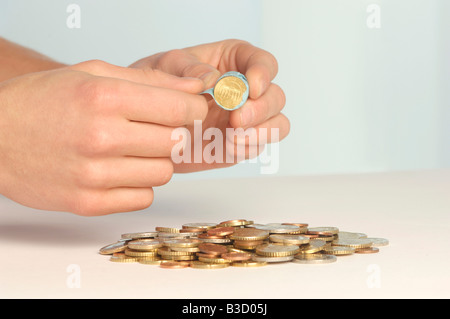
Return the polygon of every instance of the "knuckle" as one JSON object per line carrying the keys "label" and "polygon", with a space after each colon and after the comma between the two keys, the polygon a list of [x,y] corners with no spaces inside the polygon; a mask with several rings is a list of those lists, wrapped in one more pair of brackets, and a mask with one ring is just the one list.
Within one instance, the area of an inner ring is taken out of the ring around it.
{"label": "knuckle", "polygon": [[103,155],[109,153],[113,147],[112,138],[108,130],[103,128],[101,124],[95,125],[93,122],[85,131],[79,143],[78,148],[81,154],[86,156],[91,157],[98,155]]}
{"label": "knuckle", "polygon": [[177,126],[181,126],[186,124],[188,115],[188,107],[187,103],[184,99],[180,98],[176,99],[175,99],[173,103],[169,104],[172,125]]}
{"label": "knuckle", "polygon": [[183,50],[179,49],[173,49],[162,54],[157,63],[157,68],[164,68],[172,64],[176,61],[184,57],[185,56],[185,52]]}
{"label": "knuckle", "polygon": [[97,73],[103,71],[109,64],[106,62],[101,60],[95,59],[91,59],[93,60],[84,61],[74,65],[72,68],[78,70],[87,72],[92,73]]}
{"label": "knuckle", "polygon": [[105,180],[103,172],[102,167],[98,162],[94,161],[85,161],[79,167],[77,173],[77,181],[76,181],[78,185],[93,188],[100,188],[105,186]]}
{"label": "knuckle", "polygon": [[101,108],[102,110],[106,107],[110,107],[111,103],[118,88],[105,80],[100,78],[93,77],[89,79],[82,82],[79,86],[78,90],[78,94],[82,101],[84,102],[85,106],[91,109],[96,109]]}
{"label": "knuckle", "polygon": [[70,205],[70,211],[76,215],[87,216],[95,216],[100,214],[101,208],[102,206],[98,199],[98,196],[92,192],[87,191],[83,192],[80,192],[72,197]]}

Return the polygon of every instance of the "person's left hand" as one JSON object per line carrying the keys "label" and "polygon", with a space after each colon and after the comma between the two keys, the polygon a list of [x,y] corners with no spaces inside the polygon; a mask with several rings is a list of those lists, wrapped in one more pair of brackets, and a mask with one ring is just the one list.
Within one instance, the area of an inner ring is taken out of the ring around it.
{"label": "person's left hand", "polygon": [[[203,132],[209,128],[217,128],[221,130],[223,138],[223,151],[231,145],[235,155],[239,144],[245,144],[246,159],[261,153],[265,144],[281,140],[289,134],[290,126],[289,120],[280,112],[285,104],[285,95],[281,88],[272,82],[278,71],[278,64],[273,55],[244,41],[238,40],[225,40],[219,42],[204,44],[192,47],[159,53],[140,60],[129,66],[134,68],[157,69],[181,77],[193,77],[202,79],[205,85],[203,90],[211,88],[222,74],[229,71],[238,71],[247,77],[250,89],[248,101],[239,109],[232,111],[226,111],[215,104],[214,100],[207,95],[209,108],[206,118],[202,123]],[[235,165],[240,159],[236,158],[232,163],[228,163],[225,154],[221,163],[209,163],[203,159],[201,163],[194,163],[194,140],[191,144],[192,159],[190,163],[182,163],[175,165],[175,172],[190,172]],[[242,139],[236,138],[232,141],[226,139],[226,128],[254,128],[257,135],[257,144],[251,142],[255,139],[247,138]],[[272,128],[279,129],[278,139],[272,140],[270,134]],[[201,139],[203,143],[202,151],[211,141]],[[190,125],[189,129],[192,139],[194,136],[194,128]],[[261,129],[266,129],[267,134],[260,134]]]}

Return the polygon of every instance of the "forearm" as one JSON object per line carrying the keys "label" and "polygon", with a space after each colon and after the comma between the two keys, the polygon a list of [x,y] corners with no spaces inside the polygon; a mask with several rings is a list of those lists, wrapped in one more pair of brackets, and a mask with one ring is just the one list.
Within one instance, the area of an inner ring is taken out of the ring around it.
{"label": "forearm", "polygon": [[58,68],[64,66],[64,64],[55,61],[37,52],[14,43],[0,37],[0,82],[25,74]]}

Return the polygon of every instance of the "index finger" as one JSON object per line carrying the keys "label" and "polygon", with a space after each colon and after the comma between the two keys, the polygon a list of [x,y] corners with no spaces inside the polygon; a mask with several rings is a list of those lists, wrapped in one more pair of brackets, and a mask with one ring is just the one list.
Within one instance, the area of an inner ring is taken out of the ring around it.
{"label": "index finger", "polygon": [[[102,82],[106,86],[102,89],[107,91],[99,94],[106,98],[105,104],[113,104],[120,115],[131,121],[145,122],[158,124],[175,127],[192,124],[196,120],[204,120],[208,111],[208,107],[206,99],[202,96],[172,89],[156,87],[124,80],[110,78],[102,78]],[[107,79],[108,83],[103,82]]]}

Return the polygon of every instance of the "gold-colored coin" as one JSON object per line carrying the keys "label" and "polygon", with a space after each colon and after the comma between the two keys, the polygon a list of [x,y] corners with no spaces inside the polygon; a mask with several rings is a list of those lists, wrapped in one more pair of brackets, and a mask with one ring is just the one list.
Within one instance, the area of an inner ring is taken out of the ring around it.
{"label": "gold-colored coin", "polygon": [[163,245],[167,246],[171,248],[180,247],[186,248],[193,247],[197,247],[202,241],[198,239],[188,238],[190,239],[167,239],[163,241]]}
{"label": "gold-colored coin", "polygon": [[201,269],[217,269],[229,267],[230,263],[208,263],[200,261],[193,261],[190,263],[190,267],[192,268]]}
{"label": "gold-colored coin", "polygon": [[188,252],[193,253],[198,252],[201,250],[197,247],[171,247],[169,248],[173,251]]}
{"label": "gold-colored coin", "polygon": [[159,240],[155,239],[140,239],[136,240],[133,240],[127,243],[128,248],[136,250],[150,250],[150,251],[158,248],[163,246],[161,245],[163,245]]}
{"label": "gold-colored coin", "polygon": [[316,239],[312,240],[311,240],[309,244],[299,246],[299,251],[300,249],[299,253],[302,254],[310,254],[318,252],[324,249],[325,248],[327,243],[324,241]]}
{"label": "gold-colored coin", "polygon": [[114,255],[110,257],[110,261],[114,262],[127,263],[137,262],[138,260],[138,258],[136,257],[126,256],[125,254],[121,255],[121,254],[119,255]]}
{"label": "gold-colored coin", "polygon": [[125,254],[125,255],[133,257],[140,257],[153,256],[157,256],[157,250],[149,251],[135,250],[128,248],[126,248],[124,252]]}
{"label": "gold-colored coin", "polygon": [[268,264],[268,263],[264,261],[265,262],[255,261],[242,261],[238,262],[235,262],[231,263],[231,266],[236,267],[256,267],[267,266]]}
{"label": "gold-colored coin", "polygon": [[134,239],[149,238],[153,238],[157,237],[158,233],[156,232],[138,232],[136,233],[126,233],[121,235],[121,238],[124,239]]}
{"label": "gold-colored coin", "polygon": [[155,227],[155,230],[159,232],[177,233],[180,233],[180,229],[179,228],[167,227]]}
{"label": "gold-colored coin", "polygon": [[142,258],[138,258],[138,262],[141,264],[150,265],[158,265],[163,261],[160,259],[152,259]]}
{"label": "gold-colored coin", "polygon": [[196,228],[207,230],[213,228],[218,225],[216,223],[198,222],[196,223],[187,223],[182,225],[182,228],[185,229],[198,229]]}
{"label": "gold-colored coin", "polygon": [[224,258],[216,257],[218,258],[212,257],[198,257],[198,260],[207,263],[230,263],[233,261]]}
{"label": "gold-colored coin", "polygon": [[269,236],[270,241],[279,243],[296,245],[305,244],[309,243],[310,239],[307,237],[299,235],[278,234],[273,234]]}
{"label": "gold-colored coin", "polygon": [[337,246],[343,246],[355,248],[364,248],[371,247],[373,243],[372,241],[365,238],[355,239],[344,239],[338,238],[337,240],[333,241],[332,245]]}
{"label": "gold-colored coin", "polygon": [[270,244],[263,244],[257,247],[256,250],[256,254],[269,257],[273,257],[292,256],[299,252],[299,246],[295,245],[290,245],[274,244],[268,243]]}
{"label": "gold-colored coin", "polygon": [[214,97],[217,102],[223,107],[228,109],[232,109],[239,105],[242,102],[244,94],[247,89],[246,85],[240,78],[232,76],[226,76],[217,82],[214,88]]}
{"label": "gold-colored coin", "polygon": [[174,256],[167,255],[163,255],[162,254],[161,259],[165,260],[180,261],[188,261],[195,260],[198,258],[194,255],[172,255]]}
{"label": "gold-colored coin", "polygon": [[173,250],[168,247],[162,247],[158,249],[158,254],[162,256],[182,256],[182,255],[186,256],[195,254],[195,252],[183,251],[177,251]]}
{"label": "gold-colored coin", "polygon": [[341,255],[350,255],[354,253],[355,253],[355,249],[351,247],[339,246],[330,246],[324,248],[324,252],[325,254],[336,255],[336,256]]}
{"label": "gold-colored coin", "polygon": [[265,230],[263,230],[252,228],[238,228],[240,229],[236,229],[232,235],[230,235],[230,239],[238,241],[254,241],[263,240],[269,237],[269,232]]}
{"label": "gold-colored coin", "polygon": [[308,230],[308,232],[320,232],[329,233],[334,235],[339,233],[339,229],[336,227],[309,227]]}
{"label": "gold-colored coin", "polygon": [[160,267],[162,268],[171,269],[177,269],[186,268],[190,266],[189,262],[177,261],[163,261],[160,263]]}
{"label": "gold-colored coin", "polygon": [[118,241],[118,242],[111,244],[108,245],[101,248],[100,247],[99,253],[103,255],[110,255],[114,253],[121,252],[125,251],[125,250],[127,247],[127,242],[125,241]]}
{"label": "gold-colored coin", "polygon": [[253,261],[262,262],[275,263],[284,262],[288,262],[293,260],[294,259],[294,255],[284,256],[267,256],[257,255],[253,255],[252,258]]}

